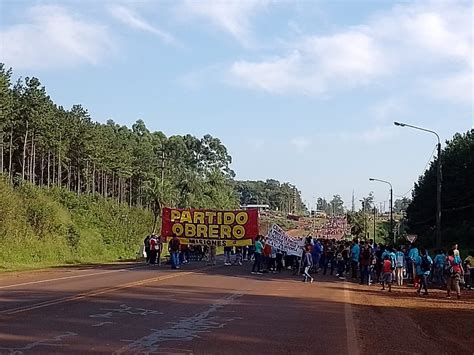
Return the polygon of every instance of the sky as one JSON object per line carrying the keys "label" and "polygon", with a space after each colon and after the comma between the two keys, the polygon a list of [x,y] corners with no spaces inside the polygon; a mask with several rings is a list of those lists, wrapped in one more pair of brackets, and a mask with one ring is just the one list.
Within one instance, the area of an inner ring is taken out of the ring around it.
{"label": "sky", "polygon": [[82,103],[95,121],[104,122],[109,119],[129,127],[138,119],[144,120],[149,129],[170,135],[190,133],[199,137],[208,133],[221,139],[233,158],[232,167],[238,179],[276,179],[294,184],[301,190],[305,203],[314,206],[317,197],[329,198],[339,193],[350,209],[353,191],[357,207],[361,198],[373,191],[377,205],[385,201],[388,209],[389,186],[383,183],[369,182],[369,176],[392,182],[395,198],[410,197],[414,183],[432,160],[437,141],[435,135],[392,125],[395,120],[434,130],[440,135],[443,144],[457,132],[465,132],[474,127],[474,51],[473,47],[474,27],[473,3],[469,1],[281,1],[262,0],[218,1],[27,1],[0,0],[0,61],[13,68],[16,77],[37,76],[55,103],[66,107]]}

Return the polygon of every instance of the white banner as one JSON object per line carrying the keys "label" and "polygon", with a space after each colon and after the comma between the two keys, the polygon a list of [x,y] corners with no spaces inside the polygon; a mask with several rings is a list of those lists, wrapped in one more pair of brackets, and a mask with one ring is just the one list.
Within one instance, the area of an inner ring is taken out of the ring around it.
{"label": "white banner", "polygon": [[303,252],[304,244],[304,240],[296,238],[290,237],[282,228],[275,224],[271,228],[267,235],[267,243],[274,248],[275,248],[287,253],[287,255],[293,255],[301,257]]}

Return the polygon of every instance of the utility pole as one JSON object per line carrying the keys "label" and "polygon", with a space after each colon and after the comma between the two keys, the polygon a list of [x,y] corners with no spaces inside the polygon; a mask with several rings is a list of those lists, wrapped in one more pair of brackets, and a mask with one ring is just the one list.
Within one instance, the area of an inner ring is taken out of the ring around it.
{"label": "utility pole", "polygon": [[376,208],[374,205],[373,212],[373,216],[374,220],[373,227],[373,241],[375,245],[376,241]]}
{"label": "utility pole", "polygon": [[441,247],[441,195],[442,185],[441,162],[441,144],[439,134],[435,131],[420,127],[414,126],[409,124],[398,122],[394,122],[395,126],[403,127],[407,127],[418,130],[434,134],[437,138],[438,143],[437,148],[437,176],[436,183],[437,181],[436,196],[436,227],[435,242],[437,248]]}

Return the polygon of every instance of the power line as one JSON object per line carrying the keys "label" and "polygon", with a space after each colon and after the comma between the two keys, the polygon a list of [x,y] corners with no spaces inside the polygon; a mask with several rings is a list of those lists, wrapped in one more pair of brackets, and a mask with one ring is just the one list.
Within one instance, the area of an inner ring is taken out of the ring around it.
{"label": "power line", "polygon": [[[436,152],[437,147],[436,145],[432,152],[429,159],[426,164],[422,172],[426,171],[426,170],[428,166],[431,161],[431,160],[434,155],[435,150]],[[411,192],[414,188],[414,186],[410,188],[405,194],[401,195],[394,195],[394,197],[401,198],[406,197],[407,194]]]}

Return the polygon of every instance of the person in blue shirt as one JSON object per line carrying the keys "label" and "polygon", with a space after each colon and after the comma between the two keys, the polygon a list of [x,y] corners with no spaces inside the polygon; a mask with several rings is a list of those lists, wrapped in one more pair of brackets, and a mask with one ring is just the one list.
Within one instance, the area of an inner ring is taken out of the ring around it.
{"label": "person in blue shirt", "polygon": [[446,285],[446,284],[445,280],[443,276],[444,266],[446,259],[446,254],[444,250],[445,249],[441,249],[436,251],[436,253],[435,257],[433,261],[434,266],[433,268],[432,281],[436,282],[440,287],[442,287]]}
{"label": "person in blue shirt", "polygon": [[321,256],[323,249],[321,242],[318,240],[315,241],[312,253],[313,262],[316,269],[316,273],[317,273],[319,269],[319,265]]}
{"label": "person in blue shirt", "polygon": [[351,249],[351,263],[352,277],[353,279],[357,279],[357,271],[359,267],[360,249],[359,245],[358,240],[356,237],[353,241],[353,245]]}
{"label": "person in blue shirt", "polygon": [[425,248],[421,248],[419,254],[415,257],[414,262],[416,270],[416,275],[420,280],[419,287],[417,291],[418,295],[421,295],[421,290],[424,289],[423,295],[428,295],[427,281],[428,279],[433,261]]}
{"label": "person in blue shirt", "polygon": [[408,271],[413,281],[414,286],[417,287],[416,280],[416,272],[415,259],[419,256],[419,252],[418,249],[414,243],[412,243],[408,252],[407,264],[409,264]]}
{"label": "person in blue shirt", "polygon": [[405,256],[404,250],[397,250],[395,254],[395,264],[396,270],[395,268],[396,273],[397,285],[402,287],[403,283],[403,271],[406,267]]}

